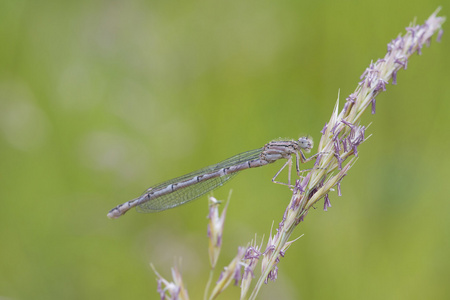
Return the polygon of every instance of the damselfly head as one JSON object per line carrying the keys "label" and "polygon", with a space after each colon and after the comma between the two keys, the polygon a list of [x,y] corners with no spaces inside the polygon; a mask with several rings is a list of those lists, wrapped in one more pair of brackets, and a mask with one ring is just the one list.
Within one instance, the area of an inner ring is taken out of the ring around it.
{"label": "damselfly head", "polygon": [[305,151],[307,153],[311,152],[310,151],[313,147],[313,141],[312,137],[309,136],[299,137],[298,143],[299,147]]}

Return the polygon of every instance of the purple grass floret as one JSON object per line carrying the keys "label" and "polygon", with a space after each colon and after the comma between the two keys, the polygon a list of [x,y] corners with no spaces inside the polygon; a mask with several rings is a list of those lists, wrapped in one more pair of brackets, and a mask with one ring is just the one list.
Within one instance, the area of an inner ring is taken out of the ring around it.
{"label": "purple grass floret", "polygon": [[356,95],[355,94],[351,94],[346,98],[346,102],[344,106],[344,111],[347,111],[351,106],[352,105],[354,104],[356,99]]}
{"label": "purple grass floret", "polygon": [[261,253],[258,248],[252,247],[254,246],[249,246],[246,251],[245,256],[244,254],[244,259],[259,259],[259,258],[261,255]]}
{"label": "purple grass floret", "polygon": [[323,131],[320,131],[322,135],[324,135],[326,131],[327,127],[327,123],[326,122],[322,130]]}
{"label": "purple grass floret", "polygon": [[241,279],[241,268],[236,268],[233,276],[234,281],[234,285],[237,286],[238,286],[239,282]]}
{"label": "purple grass floret", "polygon": [[323,155],[324,154],[320,153],[319,154],[316,159],[314,165],[314,167],[318,167],[319,164]]}
{"label": "purple grass floret", "polygon": [[306,211],[298,218],[298,222],[295,224],[298,225],[298,223],[303,222],[305,218],[308,213],[308,211]]}
{"label": "purple grass floret", "polygon": [[325,193],[324,202],[324,206],[323,210],[326,211],[327,211],[327,208],[330,207],[331,207],[331,205],[328,193],[326,195]]}
{"label": "purple grass floret", "polygon": [[394,70],[392,74],[392,85],[396,85],[397,83],[397,70]]}
{"label": "purple grass floret", "polygon": [[441,29],[440,29],[437,36],[436,41],[439,42],[441,41],[444,31]]}
{"label": "purple grass floret", "polygon": [[342,142],[343,146],[343,150],[344,152],[348,152],[348,144],[347,139],[343,139]]}
{"label": "purple grass floret", "polygon": [[162,287],[162,279],[158,279],[157,282],[157,292],[159,293],[160,297],[161,300],[164,300],[165,298],[165,292]]}
{"label": "purple grass floret", "polygon": [[393,61],[397,64],[401,65],[405,71],[407,68],[407,60],[405,59],[401,60],[403,59],[398,58]]}
{"label": "purple grass floret", "polygon": [[341,120],[341,122],[348,126],[352,129],[354,128],[354,125],[352,123],[345,120]]}
{"label": "purple grass floret", "polygon": [[305,191],[305,187],[306,187],[310,179],[311,175],[311,173],[307,173],[309,174],[305,177],[303,179],[300,183],[298,188],[301,193],[303,193]]}
{"label": "purple grass floret", "polygon": [[172,277],[174,281],[170,282],[163,278],[155,269],[153,265],[151,265],[154,272],[158,277],[157,282],[157,291],[159,295],[161,300],[171,299],[178,300],[178,299],[182,300],[189,299],[187,291],[184,287],[181,276],[181,274],[176,267],[172,268]]}
{"label": "purple grass floret", "polygon": [[334,142],[333,143],[335,153],[338,154],[341,150],[341,145],[340,141],[336,135],[333,139]]}

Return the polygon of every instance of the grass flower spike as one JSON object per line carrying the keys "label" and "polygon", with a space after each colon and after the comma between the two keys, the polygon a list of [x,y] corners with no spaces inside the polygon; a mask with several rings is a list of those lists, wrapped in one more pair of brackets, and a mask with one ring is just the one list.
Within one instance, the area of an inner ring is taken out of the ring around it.
{"label": "grass flower spike", "polygon": [[245,248],[239,246],[238,252],[235,258],[231,262],[228,266],[226,266],[220,275],[219,279],[216,284],[213,290],[209,299],[214,299],[228,287],[231,282],[234,282],[235,285],[238,285],[238,283],[241,278],[241,261],[243,260],[245,253]]}
{"label": "grass flower spike", "polygon": [[152,264],[151,266],[154,272],[157,276],[158,287],[157,290],[160,296],[160,300],[189,300],[188,292],[184,287],[181,275],[177,267],[172,268],[172,275],[174,281],[170,282],[163,278],[156,270]]}
{"label": "grass flower spike", "polygon": [[208,225],[209,253],[211,268],[214,269],[216,265],[220,253],[222,242],[222,237],[226,212],[228,205],[228,200],[220,217],[218,207],[220,203],[213,197],[209,197],[209,213],[208,217],[209,221]]}
{"label": "grass flower spike", "polygon": [[243,260],[244,269],[241,282],[241,299],[245,299],[245,297],[250,287],[252,280],[254,277],[254,270],[257,264],[262,253],[260,252],[261,246],[257,246],[254,239],[251,244],[246,250]]}
{"label": "grass flower spike", "polygon": [[400,35],[388,45],[385,57],[370,64],[361,76],[361,80],[356,89],[347,99],[343,108],[339,113],[339,97],[330,119],[321,131],[322,135],[318,148],[318,154],[313,169],[307,175],[296,182],[292,197],[274,236],[270,238],[264,254],[262,266],[262,273],[249,299],[255,299],[263,283],[267,283],[269,279],[274,280],[276,276],[278,263],[288,247],[293,242],[289,240],[296,226],[304,220],[310,208],[321,199],[324,198],[324,210],[331,206],[329,193],[336,185],[339,195],[341,195],[340,183],[357,159],[358,155],[358,146],[367,139],[365,132],[368,127],[360,124],[360,119],[365,110],[371,106],[371,113],[375,113],[376,96],[385,90],[388,82],[397,83],[397,72],[401,69],[406,69],[409,58],[415,53],[421,54],[422,45],[429,45],[433,34],[438,33],[438,41],[442,35],[441,25],[446,19],[442,17],[437,17],[438,10],[422,25],[410,25],[405,35]]}

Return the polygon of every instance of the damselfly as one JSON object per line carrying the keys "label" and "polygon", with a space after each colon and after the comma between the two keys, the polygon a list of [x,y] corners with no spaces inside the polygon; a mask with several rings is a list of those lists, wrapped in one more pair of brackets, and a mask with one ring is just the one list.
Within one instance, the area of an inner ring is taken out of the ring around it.
{"label": "damselfly", "polygon": [[[297,173],[300,177],[300,162],[304,163],[312,159],[314,156],[307,159],[302,151],[309,153],[313,146],[313,140],[309,137],[301,137],[297,141],[293,140],[287,141],[273,141],[267,144],[262,148],[248,151],[234,156],[221,162],[159,184],[149,188],[139,197],[119,205],[109,211],[107,215],[110,218],[117,218],[124,214],[131,208],[136,207],[139,212],[157,212],[176,207],[191,201],[216,188],[221,186],[240,171],[245,169],[263,166],[274,162],[280,159],[287,159],[287,161],[271,180],[274,182],[291,186],[290,181],[292,165],[292,156],[295,155],[296,159],[296,167]],[[288,183],[282,183],[275,180],[280,173],[288,165]]]}

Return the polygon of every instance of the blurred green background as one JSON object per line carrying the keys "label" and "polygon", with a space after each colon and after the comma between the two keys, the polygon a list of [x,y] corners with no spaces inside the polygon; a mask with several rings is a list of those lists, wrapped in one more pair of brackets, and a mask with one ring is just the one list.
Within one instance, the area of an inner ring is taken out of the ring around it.
{"label": "blurred green background", "polygon": [[[137,214],[134,210],[118,220],[109,220],[105,214],[114,206],[141,194],[147,187],[263,145],[273,139],[310,134],[318,141],[323,124],[328,120],[340,88],[342,100],[353,91],[369,62],[385,55],[386,45],[416,17],[420,24],[440,5],[444,5],[440,15],[449,15],[449,4],[438,1],[201,1],[42,1],[4,0],[0,2],[0,298],[15,299],[157,299],[155,276],[148,265],[151,261],[162,275],[170,277],[170,267],[181,258],[181,269],[192,300],[201,298],[208,273],[206,229],[207,201],[206,196],[186,206],[156,214]],[[399,72],[398,83],[377,98],[377,114],[364,116],[365,123],[373,122],[367,133],[374,134],[360,149],[360,158],[342,184],[343,197],[331,194],[332,209],[322,212],[322,200],[295,233],[304,236],[291,247],[279,265],[279,280],[263,287],[260,299],[446,299],[450,298],[450,210],[449,193],[450,107],[449,36],[444,33],[443,41],[423,50],[423,56],[413,55],[406,71]],[[278,223],[290,198],[290,191],[269,181],[282,163],[244,172],[213,194],[223,200],[234,189],[226,221],[221,267],[234,257],[238,246],[244,246],[255,236],[267,238],[272,222]],[[238,288],[230,288],[221,299],[237,299]]]}

